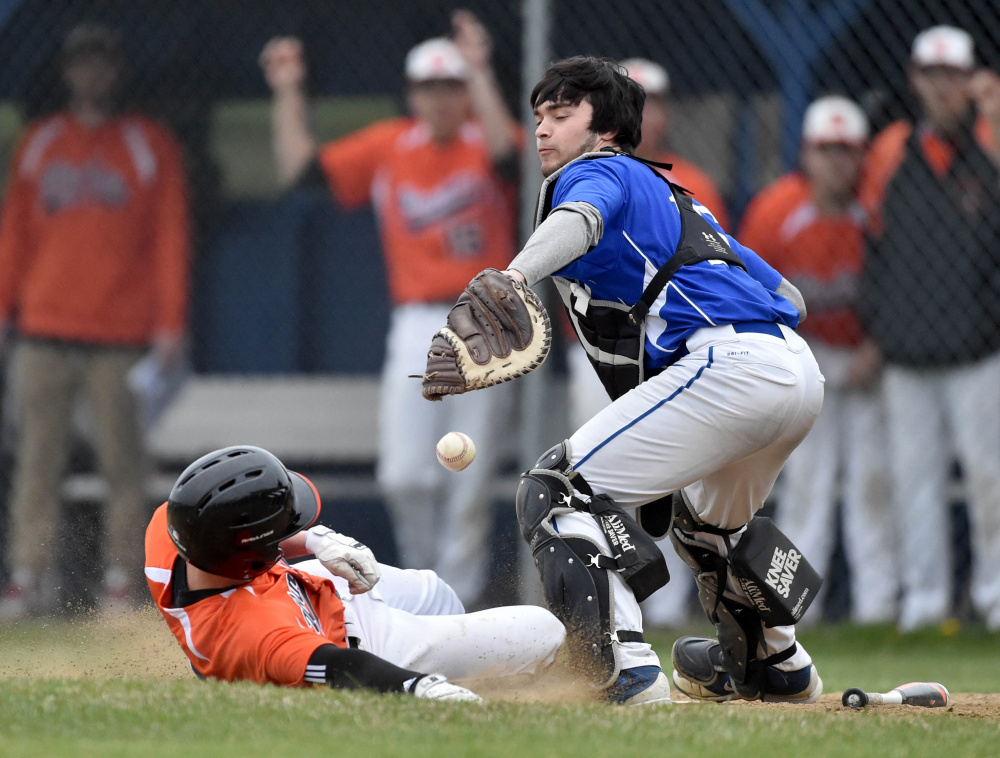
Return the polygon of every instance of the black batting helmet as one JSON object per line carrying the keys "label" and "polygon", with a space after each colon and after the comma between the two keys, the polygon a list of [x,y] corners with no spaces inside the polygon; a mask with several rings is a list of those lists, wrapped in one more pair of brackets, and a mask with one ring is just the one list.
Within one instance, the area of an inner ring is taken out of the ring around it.
{"label": "black batting helmet", "polygon": [[314,523],[320,509],[320,498],[311,482],[299,474],[288,471],[276,456],[261,448],[250,446],[234,446],[218,450],[195,461],[180,476],[170,493],[167,505],[168,532],[181,557],[204,571],[234,579],[249,579],[266,571],[281,558],[282,552],[278,543]]}

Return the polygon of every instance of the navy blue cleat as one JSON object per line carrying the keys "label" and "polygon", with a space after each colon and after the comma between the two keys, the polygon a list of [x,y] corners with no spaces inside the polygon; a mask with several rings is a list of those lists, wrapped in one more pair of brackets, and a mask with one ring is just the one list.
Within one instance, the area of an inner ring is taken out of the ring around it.
{"label": "navy blue cleat", "polygon": [[607,698],[610,702],[621,705],[633,706],[659,704],[666,704],[671,702],[669,681],[659,666],[650,665],[621,670],[617,679],[606,691]]}
{"label": "navy blue cleat", "polygon": [[[691,699],[714,702],[724,702],[743,697],[736,692],[729,674],[723,669],[721,647],[716,639],[695,637],[682,637],[675,642],[672,651],[673,672],[672,677],[674,687]],[[766,702],[809,703],[815,702],[822,693],[822,683],[814,666],[810,665],[787,673],[769,665],[765,670],[765,680],[761,699]]]}

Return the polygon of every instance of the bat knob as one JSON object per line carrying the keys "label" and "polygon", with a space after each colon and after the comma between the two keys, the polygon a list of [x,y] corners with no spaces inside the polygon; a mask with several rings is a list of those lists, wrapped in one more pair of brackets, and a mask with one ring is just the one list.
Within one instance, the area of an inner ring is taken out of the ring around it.
{"label": "bat knob", "polygon": [[868,695],[861,688],[850,688],[843,693],[842,704],[853,709],[859,709],[865,707],[868,703]]}

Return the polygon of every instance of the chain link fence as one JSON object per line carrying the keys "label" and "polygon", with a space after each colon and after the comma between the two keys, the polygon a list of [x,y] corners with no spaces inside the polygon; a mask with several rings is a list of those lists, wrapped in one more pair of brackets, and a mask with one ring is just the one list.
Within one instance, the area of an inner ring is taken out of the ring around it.
{"label": "chain link fence", "polygon": [[[66,34],[81,21],[97,21],[121,30],[128,65],[124,104],[165,123],[182,144],[192,213],[193,265],[190,316],[191,353],[196,383],[212,377],[349,377],[376,382],[389,315],[387,287],[376,221],[370,210],[346,212],[318,193],[280,188],[272,145],[271,98],[257,61],[264,44],[275,35],[300,37],[307,61],[312,128],[319,142],[334,139],[378,119],[405,113],[403,63],[407,50],[426,38],[448,34],[455,3],[432,0],[345,2],[334,0],[171,0],[0,0],[0,167],[7,176],[16,142],[26,124],[66,106],[59,51]],[[975,42],[976,64],[1000,71],[1000,6],[990,0],[652,0],[537,0],[482,2],[465,2],[493,35],[493,64],[504,99],[532,136],[525,101],[539,62],[579,54],[649,59],[670,72],[669,123],[662,146],[701,167],[717,185],[734,233],[752,199],[767,185],[798,167],[803,116],[809,103],[823,94],[841,93],[861,104],[875,134],[899,119],[920,119],[921,108],[909,80],[910,47],[919,31],[941,23],[964,28]],[[521,389],[521,402],[550,412],[523,414],[530,429],[510,430],[528,460],[568,432],[564,365],[559,356]],[[960,431],[949,427],[942,412],[936,456],[946,460],[956,553],[953,610],[968,614],[969,539],[961,465],[954,462],[963,451]],[[999,254],[992,214],[1000,188],[991,185],[977,233],[986,258],[968,263],[969,275],[990,280]],[[953,310],[968,307],[991,317],[1000,298],[1000,287],[986,290],[986,303],[933,301],[939,293],[928,291],[921,307]],[[541,179],[536,170],[522,172],[522,213],[527,213]],[[834,614],[846,612],[846,583],[837,578],[828,604]],[[1000,314],[968,337],[979,341],[1000,332]],[[85,444],[71,463],[77,473],[93,467]],[[346,466],[363,479],[373,461],[354,458]],[[7,421],[7,481],[17,426]],[[830,575],[844,577],[843,551],[836,551]],[[919,261],[910,267],[932,268],[949,257],[944,248],[934,261]],[[375,408],[344,408],[370,419],[374,436]],[[377,545],[369,524],[358,517],[355,528]],[[910,223],[928,215],[923,205],[912,206]],[[941,336],[911,334],[915,345]],[[924,314],[916,321],[933,325],[942,319]],[[212,408],[204,408],[204,424],[215,423]],[[889,268],[891,275],[909,277],[906,268]],[[916,239],[934,235],[917,225]],[[1000,407],[983,409],[1000,420]],[[970,292],[982,282],[965,281]]]}

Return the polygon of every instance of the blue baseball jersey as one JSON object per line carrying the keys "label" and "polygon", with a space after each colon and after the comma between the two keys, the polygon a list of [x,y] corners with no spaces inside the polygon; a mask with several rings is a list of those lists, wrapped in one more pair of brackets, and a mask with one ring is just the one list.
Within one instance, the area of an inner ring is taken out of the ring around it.
{"label": "blue baseball jersey", "polygon": [[[600,211],[603,221],[603,235],[599,243],[587,253],[553,274],[586,285],[592,298],[634,305],[652,278],[678,248],[681,232],[680,212],[666,182],[647,166],[626,156],[613,156],[576,161],[566,166],[558,177],[552,199],[552,209],[566,202],[588,202]],[[795,328],[798,323],[798,311],[788,300],[775,292],[783,276],[748,248],[726,235],[732,250],[742,259],[748,271],[717,261],[705,261],[681,267],[654,302],[646,319],[646,366],[657,370],[670,362],[687,337],[702,327],[757,321],[780,323]],[[721,234],[725,234],[708,209],[695,202],[694,207]]]}

